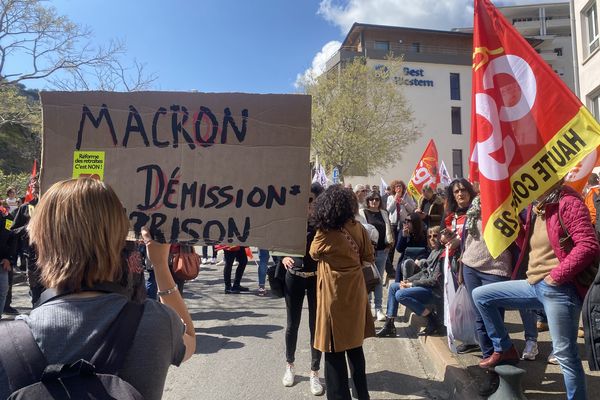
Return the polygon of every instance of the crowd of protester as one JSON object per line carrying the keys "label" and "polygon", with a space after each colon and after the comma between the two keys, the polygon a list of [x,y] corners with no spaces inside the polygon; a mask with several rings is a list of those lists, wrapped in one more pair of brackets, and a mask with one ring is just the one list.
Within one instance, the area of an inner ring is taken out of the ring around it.
{"label": "crowd of protester", "polygon": [[[498,379],[493,372],[494,366],[536,359],[538,330],[549,329],[553,342],[552,360],[561,366],[568,399],[585,399],[587,395],[583,368],[576,344],[583,296],[591,282],[583,271],[600,253],[597,237],[600,199],[599,177],[593,173],[583,197],[560,181],[522,212],[522,237],[494,259],[489,252],[482,233],[481,199],[475,188],[467,179],[455,179],[445,189],[424,185],[421,199],[412,199],[404,182],[396,180],[387,188],[358,184],[353,187],[312,185],[309,198],[306,253],[302,255],[281,255],[259,248],[257,296],[267,295],[266,278],[270,256],[284,268],[286,314],[284,387],[296,384],[295,355],[304,299],[308,302],[311,358],[310,392],[319,396],[326,391],[318,376],[323,352],[327,399],[349,399],[348,368],[359,399],[369,399],[363,341],[366,337],[394,337],[400,304],[428,321],[418,335],[445,335],[444,276],[449,270],[455,290],[463,284],[474,306],[474,340],[455,347],[458,353],[481,351],[481,366],[490,376],[479,388],[483,396],[496,391]],[[153,372],[135,371],[144,360],[127,360],[122,377],[148,398],[160,398],[168,365],[177,365],[191,356],[195,345],[193,324],[182,299],[185,281],[173,273],[172,256],[180,251],[179,245],[159,245],[144,230],[143,241],[124,246],[127,222],[115,194],[107,185],[90,179],[71,180],[57,183],[38,201],[39,186],[35,177],[30,184],[31,198],[26,202],[10,187],[0,199],[0,309],[5,314],[19,314],[10,304],[12,279],[15,271],[26,274],[33,311],[25,318],[49,362],[66,362],[76,354],[94,355],[94,343],[82,343],[66,350],[53,334],[88,337],[88,330],[105,331],[127,301],[138,299],[145,305],[140,324],[165,326],[165,332],[148,337],[140,333],[135,335],[133,347],[168,343],[169,352],[152,354]],[[224,294],[236,294],[252,290],[241,285],[250,250],[243,246],[204,246],[198,263],[223,265]],[[520,310],[526,345],[518,351],[512,343],[504,322],[504,312],[508,309]],[[370,294],[364,288],[362,263],[373,262],[382,278]],[[86,224],[66,229],[59,218],[89,222],[103,240],[91,240]],[[7,397],[11,389],[1,381],[7,377],[0,373],[0,400]],[[106,289],[100,285],[106,282],[123,286],[124,290]],[[150,372],[155,378],[152,385],[143,384]],[[85,208],[94,202],[106,212]],[[223,251],[223,261],[217,263],[217,251]],[[384,323],[376,333],[374,319]],[[388,296],[385,310],[383,293],[387,285]],[[53,289],[54,297],[48,298],[46,289]],[[96,336],[98,346],[102,341],[102,334]],[[94,316],[92,310],[106,310]]]}

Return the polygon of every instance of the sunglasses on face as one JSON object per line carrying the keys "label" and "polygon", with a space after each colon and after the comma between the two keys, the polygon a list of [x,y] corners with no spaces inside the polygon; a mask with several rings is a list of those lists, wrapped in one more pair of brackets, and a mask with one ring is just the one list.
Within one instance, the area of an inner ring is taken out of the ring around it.
{"label": "sunglasses on face", "polygon": [[436,234],[429,234],[428,237],[428,238],[432,239],[430,238],[436,238],[440,235]]}
{"label": "sunglasses on face", "polygon": [[382,201],[378,198],[373,198],[368,201]]}

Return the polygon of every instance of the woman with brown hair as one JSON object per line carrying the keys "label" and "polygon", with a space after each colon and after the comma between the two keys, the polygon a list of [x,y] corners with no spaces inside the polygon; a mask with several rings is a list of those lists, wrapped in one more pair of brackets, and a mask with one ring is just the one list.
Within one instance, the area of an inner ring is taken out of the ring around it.
{"label": "woman with brown hair", "polygon": [[[38,256],[37,262],[43,286],[55,292],[53,296],[35,308],[25,319],[48,364],[68,364],[80,359],[90,360],[104,341],[111,326],[128,301],[127,293],[121,281],[123,270],[122,256],[129,225],[123,206],[114,191],[106,184],[97,180],[86,178],[61,181],[49,188],[39,203],[28,227],[29,236]],[[127,355],[118,373],[119,377],[130,384],[146,399],[161,399],[168,368],[171,364],[178,365],[191,357],[195,350],[195,333],[193,323],[168,267],[169,244],[160,244],[152,240],[148,231],[143,230],[142,235],[155,272],[159,296],[163,304],[150,300],[144,301],[140,322]],[[16,389],[0,379],[0,398],[5,398]]]}
{"label": "woman with brown hair", "polygon": [[[392,230],[394,247],[395,247],[398,239],[399,230],[402,228],[402,224],[408,215],[415,210],[416,205],[409,193],[408,195],[406,184],[401,180],[393,180],[390,185],[393,191],[394,195],[388,195],[386,207],[389,215],[389,219]],[[388,253],[388,257],[386,263],[386,271],[388,272],[388,276],[393,275],[393,260],[395,252],[393,250]]]}
{"label": "woman with brown hair", "polygon": [[[378,233],[378,239],[375,245],[375,263],[380,275],[383,276],[385,265],[388,255],[389,250],[393,245],[393,236],[391,226],[389,221],[388,212],[383,208],[381,196],[378,192],[372,192],[366,199],[367,207],[363,209],[359,210],[359,214],[364,217],[367,223],[375,227]],[[382,311],[383,288],[382,281],[374,288],[374,305],[376,318],[380,321],[385,321],[385,316]]]}
{"label": "woman with brown hair", "polygon": [[362,346],[364,338],[374,336],[375,332],[368,304],[368,297],[362,270],[362,261],[374,262],[374,252],[368,234],[361,224],[354,220],[356,199],[353,192],[338,185],[330,187],[316,199],[313,219],[317,232],[310,248],[310,256],[318,261],[317,272],[317,311],[314,347],[325,353],[325,375],[328,399],[351,399],[348,382],[346,355],[359,400],[369,399],[366,376],[366,366]]}

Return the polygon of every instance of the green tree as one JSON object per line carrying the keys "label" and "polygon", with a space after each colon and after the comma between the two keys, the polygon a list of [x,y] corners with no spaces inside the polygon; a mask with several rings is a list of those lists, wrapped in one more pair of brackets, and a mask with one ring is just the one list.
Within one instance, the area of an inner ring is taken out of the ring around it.
{"label": "green tree", "polygon": [[[122,40],[113,40],[104,45],[96,43],[91,30],[72,21],[68,17],[57,14],[56,10],[44,0],[0,0],[0,85],[29,82],[46,78],[51,87],[63,90],[117,90],[134,91],[148,88],[157,77],[145,73],[143,64],[133,60],[131,64],[126,61],[126,46]],[[17,67],[14,59],[18,59]]]}
{"label": "green tree", "polygon": [[127,60],[125,43],[116,39],[104,45],[98,44],[90,30],[57,13],[54,7],[42,0],[0,0],[0,168],[8,172],[27,171],[31,166],[33,158],[40,158],[41,109],[36,91],[26,89],[24,85],[43,80],[46,88],[60,90],[117,90],[132,91],[148,89],[156,79],[155,75],[145,73],[145,64]]}
{"label": "green tree", "polygon": [[402,153],[407,145],[415,141],[420,135],[408,103],[403,94],[402,87],[395,83],[395,77],[401,76],[401,60],[396,58],[386,59],[384,67],[376,68],[368,66],[364,58],[356,58],[337,69],[334,69],[305,84],[305,93],[312,95],[312,150],[328,171],[337,166],[341,175],[368,175],[400,160]]}

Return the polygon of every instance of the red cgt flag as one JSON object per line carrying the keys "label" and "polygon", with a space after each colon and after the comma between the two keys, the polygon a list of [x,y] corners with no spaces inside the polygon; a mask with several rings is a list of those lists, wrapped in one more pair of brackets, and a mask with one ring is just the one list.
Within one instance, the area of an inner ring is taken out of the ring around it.
{"label": "red cgt flag", "polygon": [[588,154],[600,144],[600,125],[548,65],[488,0],[475,0],[473,48],[472,121],[470,180],[480,182],[484,238],[492,256],[496,257],[513,242],[519,232],[518,213],[562,178]]}
{"label": "red cgt flag", "polygon": [[33,184],[33,181],[37,174],[37,160],[34,159],[34,162],[30,179],[28,186],[28,188],[24,199],[24,203],[27,203],[33,200],[33,192],[32,194],[33,188],[32,189]]}
{"label": "red cgt flag", "polygon": [[419,162],[418,163],[408,184],[408,190],[415,199],[419,199],[422,195],[422,189],[425,184],[430,184],[435,188],[439,180],[438,165],[438,151],[432,138],[428,144]]}

